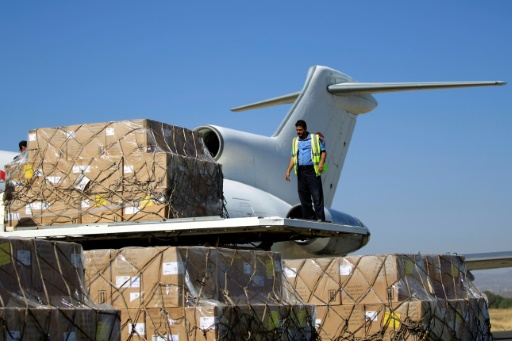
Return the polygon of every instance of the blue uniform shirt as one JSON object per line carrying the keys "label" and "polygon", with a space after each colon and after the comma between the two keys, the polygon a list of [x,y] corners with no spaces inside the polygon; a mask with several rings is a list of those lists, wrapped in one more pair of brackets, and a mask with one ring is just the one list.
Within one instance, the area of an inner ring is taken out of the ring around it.
{"label": "blue uniform shirt", "polygon": [[[299,136],[298,143],[298,165],[301,166],[313,166],[311,147],[311,137],[309,133],[308,134],[307,138],[303,140]],[[321,151],[325,151],[325,147],[324,143],[320,140],[320,147]]]}

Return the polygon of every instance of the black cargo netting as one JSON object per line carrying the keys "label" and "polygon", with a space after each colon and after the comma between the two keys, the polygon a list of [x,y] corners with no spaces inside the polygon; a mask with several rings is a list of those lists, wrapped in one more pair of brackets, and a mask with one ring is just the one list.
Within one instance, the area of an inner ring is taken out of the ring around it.
{"label": "black cargo netting", "polygon": [[226,216],[223,194],[223,179],[221,167],[210,158],[200,134],[189,130],[150,120],[132,120],[103,123],[78,125],[54,128],[43,128],[30,132],[28,147],[23,158],[6,166],[8,187],[6,191],[6,224],[13,227],[34,226],[45,226],[107,222],[155,220],[203,216]]}
{"label": "black cargo netting", "polygon": [[112,307],[94,303],[89,299],[84,272],[82,248],[79,244],[23,238],[0,238],[0,339],[13,340],[118,340],[120,336],[120,312]]}
{"label": "black cargo netting", "polygon": [[316,305],[316,325],[317,331],[322,340],[492,340],[486,296],[467,280],[464,258],[454,255],[417,255],[391,255],[359,256],[290,260],[284,260],[286,278],[303,300]]}
{"label": "black cargo netting", "polygon": [[[87,280],[90,288],[92,300],[101,300],[122,311],[121,329],[126,337],[130,335],[150,340],[158,336],[164,339],[177,338],[181,339],[250,340],[316,340],[316,333],[314,325],[315,306],[304,303],[283,277],[280,255],[272,252],[203,247],[158,247],[144,248],[128,247],[120,249],[85,251],[85,262],[88,269]],[[145,322],[144,328],[139,327]]]}

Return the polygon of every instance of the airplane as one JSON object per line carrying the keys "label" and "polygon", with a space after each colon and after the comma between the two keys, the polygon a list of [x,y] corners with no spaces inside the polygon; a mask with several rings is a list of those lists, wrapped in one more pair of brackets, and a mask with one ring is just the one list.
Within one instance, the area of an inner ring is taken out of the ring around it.
{"label": "airplane", "polygon": [[[369,229],[357,218],[331,207],[334,196],[358,116],[369,112],[377,107],[377,102],[371,94],[388,92],[484,86],[498,86],[507,84],[501,81],[409,83],[360,83],[344,73],[322,66],[312,66],[309,70],[305,83],[301,91],[235,108],[231,110],[236,112],[283,104],[293,104],[272,137],[263,136],[214,125],[203,125],[194,129],[202,134],[207,148],[214,160],[222,165],[224,180],[223,186],[226,209],[229,218],[256,217],[284,217],[299,221],[302,217],[297,191],[296,177],[292,176],[290,182],[285,181],[285,174],[291,155],[291,141],[296,135],[295,122],[300,119],[306,120],[310,132],[320,132],[324,137],[326,142],[328,171],[321,176],[324,194],[326,220],[331,222],[334,227],[342,226],[351,228],[354,233],[345,233],[339,237],[324,237],[273,242],[269,236],[261,242],[272,251],[280,252],[283,258],[305,258],[337,255],[343,256],[358,250],[368,243],[370,236]],[[0,152],[1,162],[12,157],[12,153]],[[313,227],[321,225],[328,229],[329,223],[310,222]]]}
{"label": "airplane", "polygon": [[[18,156],[20,154],[8,151],[0,151],[0,167],[5,167],[3,166],[7,164],[13,162],[14,158]],[[4,191],[5,187],[5,176],[6,174],[4,169],[0,168],[0,193]]]}
{"label": "airplane", "polygon": [[[339,224],[365,228],[364,224],[357,218],[334,209],[331,206],[358,116],[369,112],[377,107],[377,102],[372,94],[389,92],[483,86],[506,85],[502,81],[470,82],[400,83],[359,83],[348,75],[324,66],[312,66],[309,71],[303,89],[298,92],[234,108],[232,111],[237,112],[282,104],[292,104],[291,108],[273,135],[269,137],[256,135],[227,128],[211,125],[200,126],[194,129],[202,133],[207,147],[215,160],[223,166],[225,199],[230,217],[247,216],[283,216],[300,219],[301,211],[297,191],[296,177],[291,176],[291,184],[283,180],[291,154],[291,141],[296,135],[295,122],[301,118],[307,122],[309,131],[313,133],[320,132],[324,136],[327,146],[326,163],[329,171],[321,175],[324,194],[326,220]],[[280,252],[287,257],[309,257],[329,254],[342,255],[361,249],[370,239],[355,235],[351,238],[345,236],[337,238],[321,238],[305,241],[287,241],[273,244],[272,250]]]}

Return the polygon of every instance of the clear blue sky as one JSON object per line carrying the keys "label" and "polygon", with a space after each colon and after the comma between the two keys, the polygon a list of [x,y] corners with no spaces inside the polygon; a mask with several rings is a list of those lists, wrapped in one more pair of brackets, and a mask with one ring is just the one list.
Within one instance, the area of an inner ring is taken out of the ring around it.
{"label": "clear blue sky", "polygon": [[[203,124],[214,124],[271,136],[289,108],[285,106],[241,113],[230,113],[229,108],[301,90],[309,67],[316,64],[335,68],[363,82],[489,80],[512,81],[512,1],[329,1],[311,2],[285,1],[82,1],[24,1],[0,1],[0,108],[2,131],[0,149],[16,151],[18,141],[26,138],[28,129],[138,118],[149,118],[192,129]],[[334,202],[333,208],[359,217],[372,230],[372,241],[360,253],[420,252],[425,253],[505,251],[512,249],[512,84],[502,87],[395,93],[378,95],[379,108],[359,118]]]}

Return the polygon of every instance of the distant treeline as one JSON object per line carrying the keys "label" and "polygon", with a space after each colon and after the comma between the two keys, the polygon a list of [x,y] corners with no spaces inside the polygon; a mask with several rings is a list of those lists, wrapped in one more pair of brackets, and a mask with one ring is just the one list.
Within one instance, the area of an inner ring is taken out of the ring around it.
{"label": "distant treeline", "polygon": [[489,291],[485,291],[483,292],[487,295],[489,304],[488,308],[503,309],[505,309],[512,308],[512,298],[506,298],[499,295],[497,295]]}

